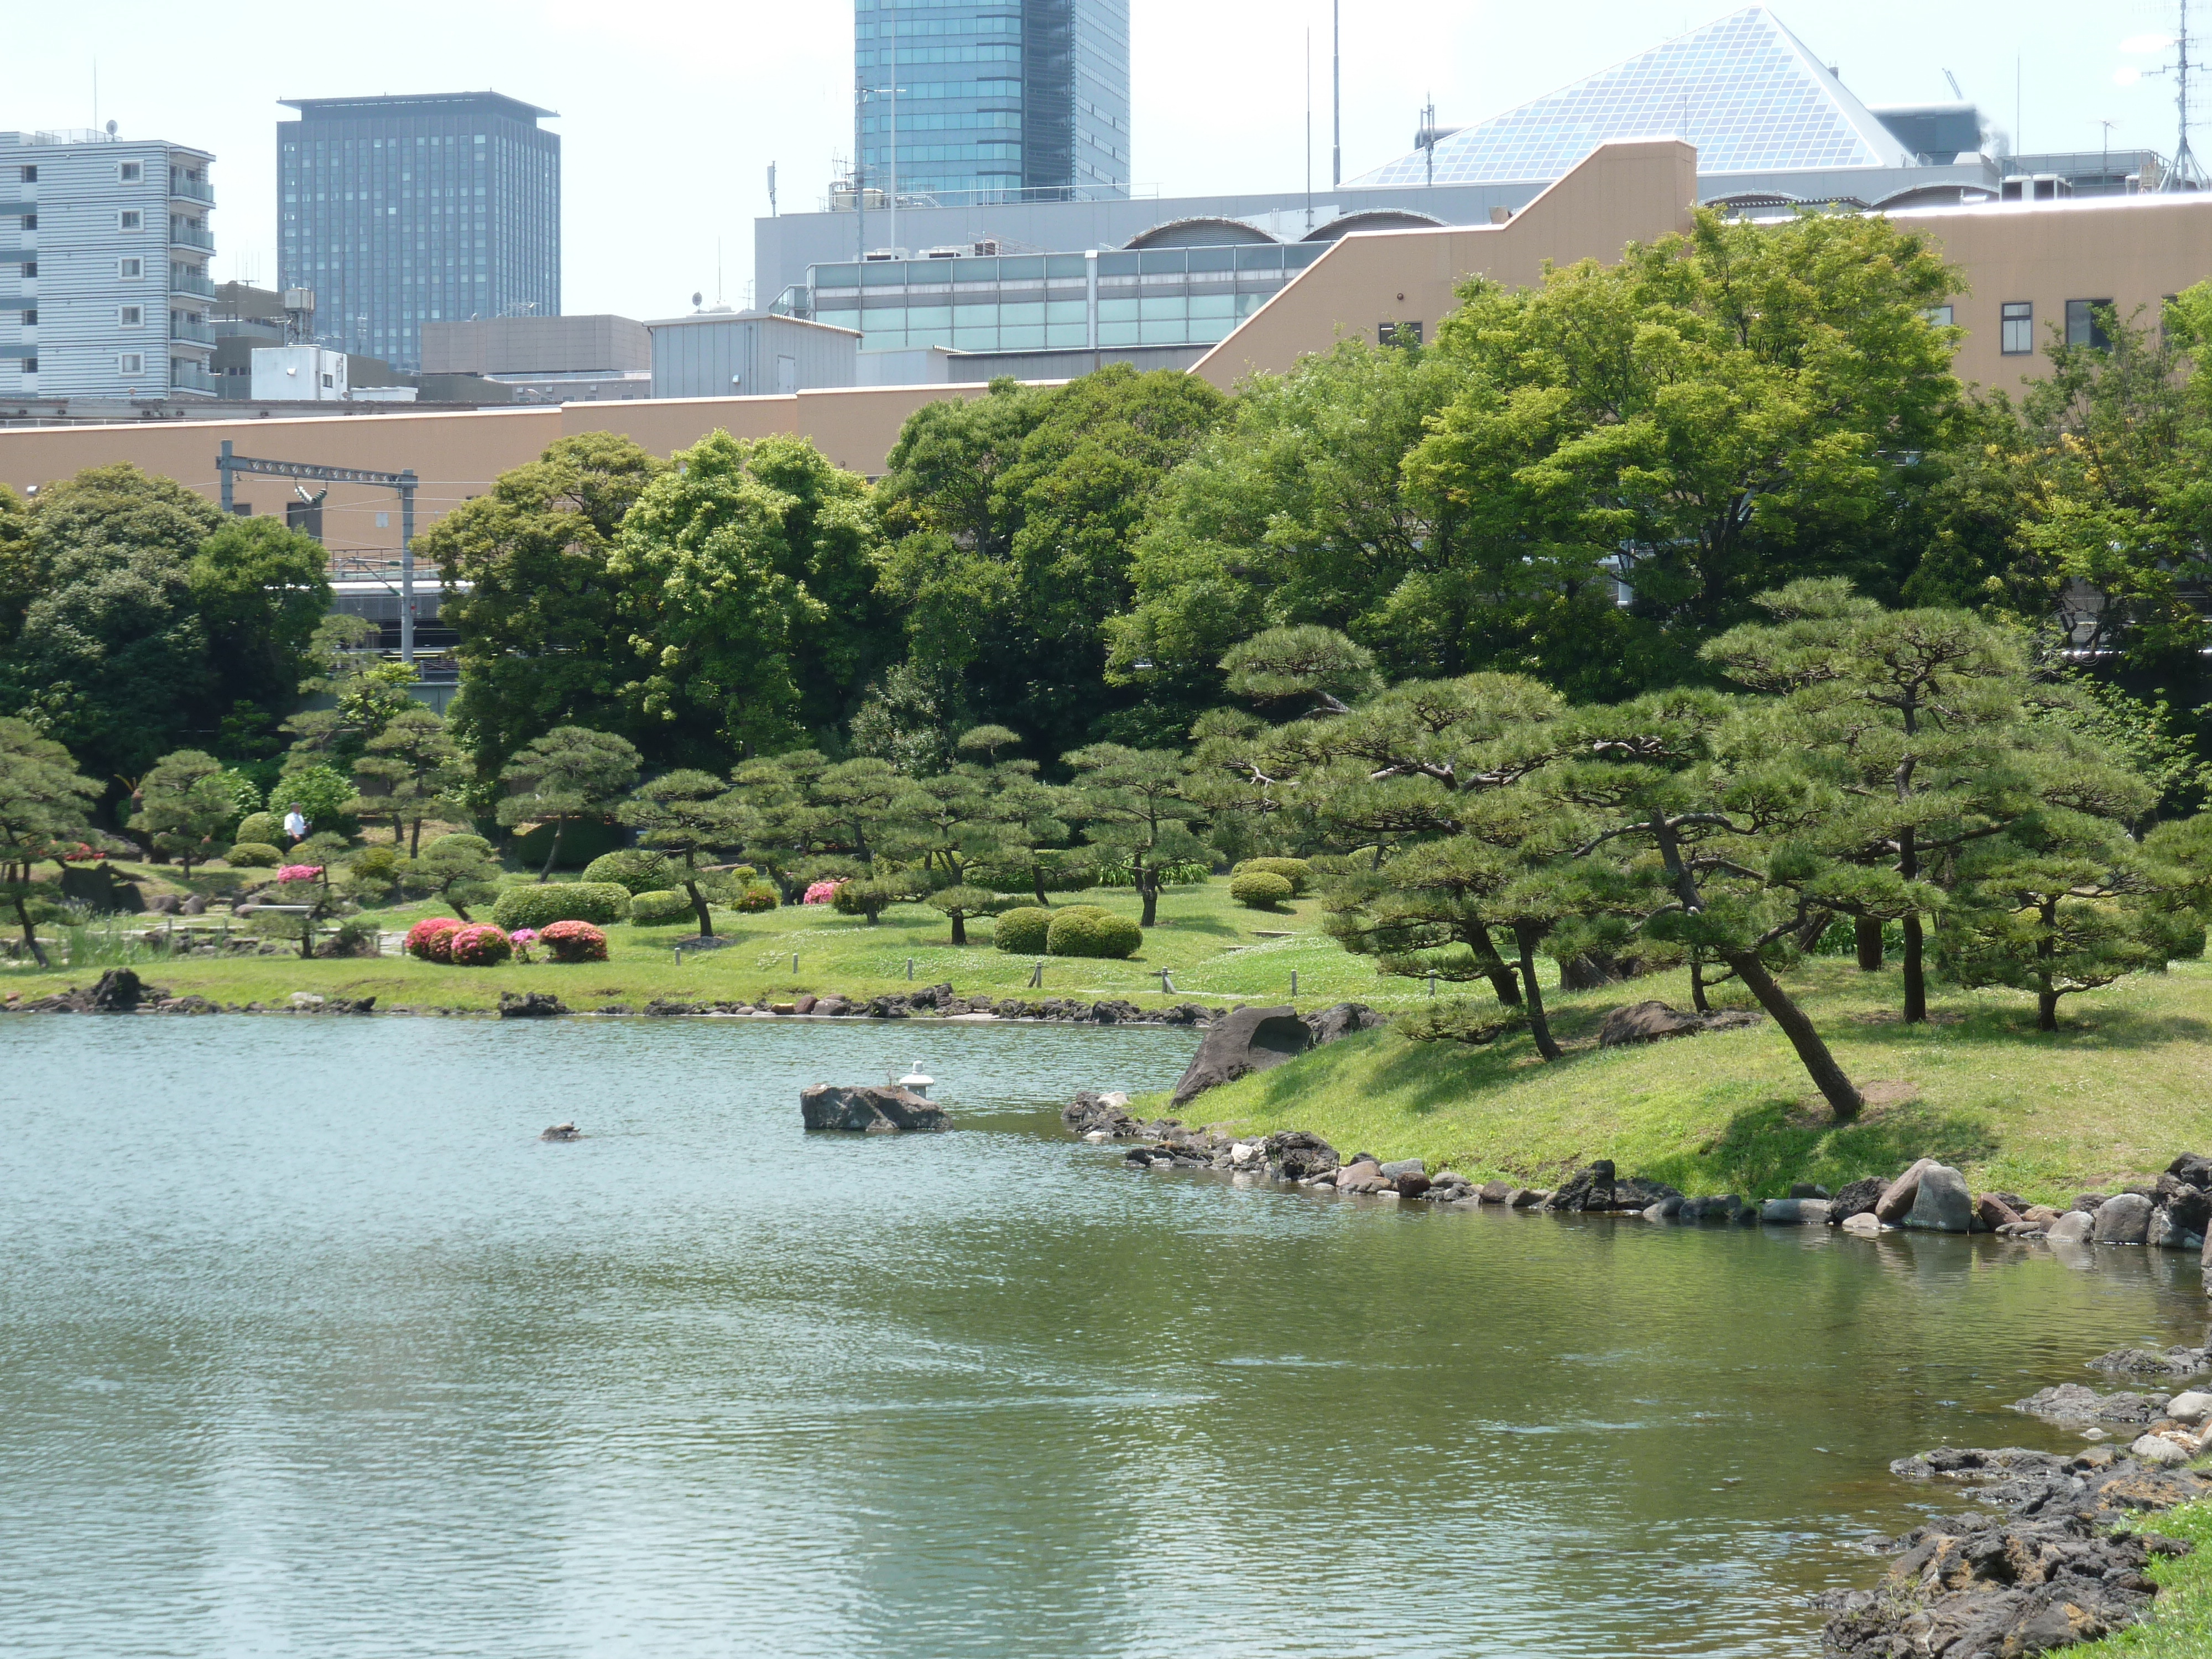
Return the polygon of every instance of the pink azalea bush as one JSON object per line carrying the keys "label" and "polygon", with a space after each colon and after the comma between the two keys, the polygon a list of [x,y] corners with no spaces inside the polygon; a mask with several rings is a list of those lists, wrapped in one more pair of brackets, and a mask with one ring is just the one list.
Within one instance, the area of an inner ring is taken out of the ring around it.
{"label": "pink azalea bush", "polygon": [[532,960],[531,947],[538,939],[538,930],[524,927],[514,931],[507,935],[509,944],[513,949],[514,959],[520,963],[528,963]]}
{"label": "pink azalea bush", "polygon": [[507,960],[513,953],[510,938],[503,930],[488,922],[465,927],[450,936],[449,952],[454,965],[474,967],[494,966]]}
{"label": "pink azalea bush", "polygon": [[422,960],[449,963],[453,961],[452,946],[454,935],[462,930],[464,924],[453,918],[440,916],[424,919],[413,925],[405,937],[404,947],[407,953]]}
{"label": "pink azalea bush", "polygon": [[323,866],[300,865],[289,865],[280,867],[276,873],[276,878],[280,882],[311,881],[319,878],[323,872]]}
{"label": "pink azalea bush", "polygon": [[538,940],[556,962],[569,963],[606,961],[608,957],[607,937],[599,927],[582,921],[563,921],[550,924],[538,933]]}
{"label": "pink azalea bush", "polygon": [[838,879],[826,879],[814,882],[805,890],[802,902],[805,906],[833,903],[838,888],[842,883]]}

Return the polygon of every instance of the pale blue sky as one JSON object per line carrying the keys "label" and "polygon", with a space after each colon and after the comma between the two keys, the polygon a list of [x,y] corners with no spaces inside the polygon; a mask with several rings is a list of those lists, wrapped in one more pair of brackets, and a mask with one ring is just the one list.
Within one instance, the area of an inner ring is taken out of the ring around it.
{"label": "pale blue sky", "polygon": [[[695,288],[713,292],[719,238],[726,297],[738,303],[750,276],[751,219],[767,210],[764,168],[776,161],[783,205],[812,207],[850,136],[851,6],[842,0],[538,0],[538,3],[396,0],[339,6],[248,0],[185,10],[151,0],[99,0],[94,4],[10,8],[0,91],[0,129],[93,125],[94,61],[98,61],[100,119],[116,118],[126,134],[186,141],[217,153],[216,276],[275,280],[274,137],[278,97],[495,88],[561,111],[565,157],[565,309],[653,318],[682,312]],[[2172,28],[2172,0],[1782,0],[1776,14],[1870,104],[1947,98],[1944,68],[2009,130],[2018,60],[2023,149],[2098,148],[2100,117],[2116,119],[2113,144],[2172,150],[2176,119],[2166,82],[2116,86],[2114,70],[2154,59],[2121,52],[2124,38]],[[1314,177],[1328,183],[1328,0],[1133,0],[1135,174],[1164,193],[1304,185],[1304,33],[1313,27]],[[1346,0],[1344,173],[1350,177],[1407,149],[1419,104],[1432,91],[1444,122],[1467,124],[1601,68],[1735,7],[1669,0]]]}

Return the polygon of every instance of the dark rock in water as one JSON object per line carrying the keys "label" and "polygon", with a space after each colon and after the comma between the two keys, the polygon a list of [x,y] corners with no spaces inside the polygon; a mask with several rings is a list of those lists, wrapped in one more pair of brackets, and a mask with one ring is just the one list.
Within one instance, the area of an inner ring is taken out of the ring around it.
{"label": "dark rock in water", "polygon": [[1872,1209],[1878,1219],[1887,1224],[1899,1225],[1911,1210],[1917,1195],[1920,1179],[1926,1170],[1939,1166],[1933,1158],[1923,1158],[1917,1161],[1902,1175],[1887,1187]]}
{"label": "dark rock in water", "polygon": [[2010,1449],[1993,1451],[1939,1449],[1893,1465],[1893,1472],[1910,1479],[1977,1482],[1976,1502],[2013,1513],[2009,1518],[1976,1510],[1930,1522],[1886,1546],[1897,1558],[1876,1589],[1826,1593],[1814,1601],[1832,1613],[1822,1637],[1825,1659],[1892,1659],[1914,1653],[1977,1659],[2032,1654],[2100,1637],[2136,1622],[2149,1611],[2156,1589],[2143,1571],[2155,1557],[2186,1554],[2188,1544],[2112,1527],[2212,1492],[2212,1484],[2188,1472],[2151,1468],[2100,1447],[2077,1457]]}
{"label": "dark rock in water", "polygon": [[1788,1194],[1789,1198],[1795,1200],[1828,1200],[1831,1196],[1829,1190],[1824,1186],[1810,1182],[1799,1182],[1792,1185]]}
{"label": "dark rock in water", "polygon": [[1174,1104],[1182,1105],[1204,1091],[1282,1063],[1311,1046],[1311,1034],[1292,1007],[1239,1008],[1210,1028],[1172,1095]]}
{"label": "dark rock in water", "polygon": [[574,1121],[568,1121],[552,1126],[543,1131],[539,1138],[542,1142],[564,1142],[578,1140],[583,1138]]}
{"label": "dark rock in water", "polygon": [[2203,1235],[2208,1231],[2208,1224],[2212,1224],[2212,1191],[2182,1181],[2169,1173],[2160,1177],[2156,1203],[2167,1213],[2171,1230]]}
{"label": "dark rock in water", "polygon": [[2212,1190],[2212,1157],[2185,1152],[2172,1162],[2166,1172],[2183,1182],[2201,1189]]}
{"label": "dark rock in water", "polygon": [[2146,1240],[2149,1221],[2154,1206],[2150,1200],[2138,1194],[2123,1193],[2106,1200],[2096,1211],[2093,1240],[2099,1244],[2142,1244]]}
{"label": "dark rock in water", "polygon": [[[569,1012],[556,994],[532,991],[526,993],[501,992],[498,1011],[500,1018],[533,1018],[562,1016]],[[616,1012],[612,1007],[600,1012]]]}
{"label": "dark rock in water", "polygon": [[2167,1377],[2186,1377],[2207,1370],[2209,1362],[2212,1362],[2212,1349],[2176,1347],[2160,1352],[2138,1348],[2115,1350],[2087,1363],[2089,1368],[2111,1374]]}
{"label": "dark rock in water", "polygon": [[1698,1199],[1686,1200],[1677,1212],[1677,1218],[1685,1221],[1732,1222],[1742,1212],[1756,1221],[1759,1211],[1754,1206],[1747,1206],[1739,1195],[1726,1194]]}
{"label": "dark rock in water", "polygon": [[805,1128],[880,1133],[944,1131],[951,1127],[949,1117],[940,1106],[901,1086],[873,1085],[849,1086],[816,1085],[801,1091],[802,1114]]}
{"label": "dark rock in water", "polygon": [[1697,1033],[1705,1028],[1698,1015],[1675,1010],[1661,1000],[1647,1000],[1616,1008],[1608,1012],[1601,1026],[1599,1039],[1601,1048],[1650,1042]]}
{"label": "dark rock in water", "polygon": [[1334,1172],[1339,1167],[1339,1155],[1334,1147],[1316,1135],[1303,1131],[1283,1131],[1268,1136],[1263,1149],[1270,1161],[1279,1165],[1285,1180],[1304,1180]]}
{"label": "dark rock in water", "polygon": [[1960,1170],[1937,1163],[1921,1170],[1912,1206],[1900,1224],[1908,1228],[1962,1234],[1971,1230],[1974,1209],[1967,1186]]}
{"label": "dark rock in water", "polygon": [[2005,1226],[2022,1224],[2019,1213],[1998,1194],[1984,1194],[1976,1202],[1976,1217],[1990,1231],[2001,1231]]}
{"label": "dark rock in water", "polygon": [[1485,1184],[1480,1190],[1479,1196],[1481,1202],[1487,1205],[1503,1205],[1508,1201],[1514,1189],[1510,1183],[1499,1180],[1494,1180]]}
{"label": "dark rock in water", "polygon": [[1612,1160],[1598,1160],[1571,1176],[1553,1192],[1547,1207],[1561,1211],[1608,1210],[1612,1208],[1617,1167]]}
{"label": "dark rock in water", "polygon": [[155,1005],[155,1012],[164,1014],[197,1015],[222,1012],[221,1006],[209,999],[197,995],[187,995],[183,997],[166,999]]}
{"label": "dark rock in water", "polygon": [[1323,1046],[1345,1036],[1387,1025],[1389,1018],[1364,1004],[1346,1001],[1303,1017],[1314,1047]]}
{"label": "dark rock in water", "polygon": [[1877,1177],[1850,1182],[1832,1194],[1829,1200],[1828,1219],[1831,1224],[1839,1224],[1854,1215],[1872,1212],[1889,1183]]}
{"label": "dark rock in water", "polygon": [[1061,1109],[1062,1121],[1072,1132],[1081,1136],[1098,1130],[1118,1138],[1137,1133],[1141,1126],[1126,1109],[1126,1097],[1115,1093],[1110,1099],[1094,1091],[1079,1091],[1069,1105]]}
{"label": "dark rock in water", "polygon": [[2069,1383],[2046,1388],[2013,1404],[2013,1409],[2069,1425],[2103,1423],[2146,1425],[2163,1419],[2169,1395],[2120,1392],[2103,1395],[2080,1384]]}
{"label": "dark rock in water", "polygon": [[137,975],[130,969],[112,969],[103,972],[98,982],[85,997],[84,1006],[88,1012],[133,1012],[147,995],[147,988]]}
{"label": "dark rock in water", "polygon": [[700,1014],[705,1011],[701,1005],[676,1000],[654,999],[647,1004],[643,1012],[647,1018],[670,1018]]}

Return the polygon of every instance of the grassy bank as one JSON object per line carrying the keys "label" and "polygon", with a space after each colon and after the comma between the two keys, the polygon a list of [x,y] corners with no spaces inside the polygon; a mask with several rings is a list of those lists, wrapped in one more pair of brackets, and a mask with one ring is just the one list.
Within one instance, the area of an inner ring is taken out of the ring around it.
{"label": "grassy bank", "polygon": [[2029,1000],[2007,993],[1938,994],[1928,1026],[1898,1024],[1898,974],[1859,975],[1846,959],[1814,959],[1790,980],[1850,1075],[1878,1101],[1853,1125],[1833,1125],[1784,1036],[1770,1024],[1638,1048],[1597,1050],[1595,1031],[1608,1007],[1650,996],[1687,1006],[1686,975],[1664,975],[1558,1000],[1557,1024],[1570,1053],[1559,1064],[1542,1065],[1524,1035],[1487,1048],[1409,1042],[1388,1030],[1351,1039],[1202,1097],[1188,1115],[1257,1130],[1310,1128],[1342,1150],[1424,1158],[1477,1178],[1507,1177],[1540,1186],[1598,1157],[1691,1192],[1777,1195],[1798,1180],[1837,1184],[1867,1175],[1892,1175],[1917,1156],[1934,1156],[1962,1167],[1973,1184],[2053,1200],[2153,1175],[2184,1150],[2212,1152],[2212,965],[2191,963],[2067,1001],[2060,1033],[2038,1035]]}
{"label": "grassy bank", "polygon": [[[875,927],[825,907],[788,907],[761,914],[715,913],[721,949],[697,951],[693,926],[609,927],[610,961],[582,967],[542,963],[461,969],[390,955],[377,958],[301,960],[296,955],[166,957],[134,942],[145,932],[166,927],[161,917],[131,918],[114,930],[137,972],[163,987],[230,1004],[283,1002],[294,990],[348,997],[375,994],[383,1005],[495,1008],[501,990],[556,990],[574,1007],[669,1000],[756,1001],[805,992],[871,995],[908,988],[926,986],[949,981],[959,994],[1123,998],[1146,1006],[1185,1000],[1219,1005],[1289,1000],[1294,973],[1302,1006],[1355,998],[1381,1006],[1409,1005],[1421,988],[1376,976],[1369,960],[1347,955],[1319,931],[1317,905],[1307,900],[1273,913],[1247,910],[1230,902],[1225,879],[1170,890],[1137,957],[1124,962],[1047,958],[1042,989],[1027,988],[1037,957],[994,950],[988,921],[970,922],[967,947],[952,946],[947,919],[922,905],[894,906]],[[57,968],[44,973],[22,964],[0,969],[0,990],[31,998],[88,981],[124,954],[104,947],[106,926],[95,927],[73,964],[63,929],[42,929]],[[422,903],[367,913],[362,919],[397,934],[422,916],[452,914],[447,908]],[[1097,890],[1054,902],[1097,903],[1135,917],[1140,904],[1128,890]],[[155,867],[123,866],[149,895],[177,888]],[[224,926],[220,915],[197,919],[203,936]],[[1159,969],[1170,969],[1174,992],[1163,995]],[[221,885],[220,869],[194,885]]]}
{"label": "grassy bank", "polygon": [[2200,1502],[2142,1518],[2136,1529],[2191,1542],[2197,1548],[2190,1556],[2154,1559],[2147,1571],[2160,1588],[2151,1621],[2065,1652],[2079,1659],[2200,1659],[2212,1652],[2212,1502]]}

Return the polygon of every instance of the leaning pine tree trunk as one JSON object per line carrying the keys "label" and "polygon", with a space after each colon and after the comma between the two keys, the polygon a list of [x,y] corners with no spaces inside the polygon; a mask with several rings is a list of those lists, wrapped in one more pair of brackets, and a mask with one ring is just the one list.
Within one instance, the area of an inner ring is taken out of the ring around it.
{"label": "leaning pine tree trunk", "polygon": [[684,887],[694,909],[697,920],[700,938],[710,938],[714,935],[708,903],[702,895],[696,880],[687,873]]}
{"label": "leaning pine tree trunk", "polygon": [[1504,1006],[1520,1006],[1522,1000],[1517,977],[1498,952],[1486,927],[1477,924],[1469,934],[1468,940],[1481,971],[1491,982],[1498,1002]]}
{"label": "leaning pine tree trunk", "polygon": [[1840,1122],[1855,1119],[1864,1104],[1862,1096],[1839,1065],[1807,1015],[1768,971],[1753,951],[1726,953],[1723,958],[1790,1040],[1806,1069]]}
{"label": "leaning pine tree trunk", "polygon": [[15,903],[26,945],[37,965],[43,969],[51,965],[37,938],[35,925],[28,914],[27,902],[19,894]]}
{"label": "leaning pine tree trunk", "polygon": [[1561,1051],[1548,1027],[1535,964],[1535,934],[1532,929],[1515,928],[1515,933],[1526,1000],[1526,1010],[1532,1035],[1540,1056],[1548,1063],[1561,1059]]}
{"label": "leaning pine tree trunk", "polygon": [[549,884],[565,828],[565,818],[556,818],[554,822],[554,835],[549,848],[548,857],[538,878],[538,884]]}

